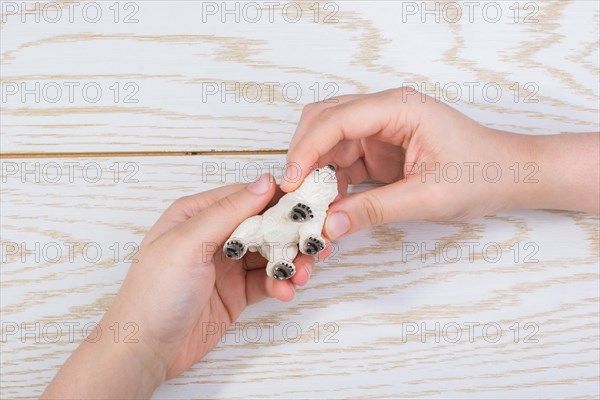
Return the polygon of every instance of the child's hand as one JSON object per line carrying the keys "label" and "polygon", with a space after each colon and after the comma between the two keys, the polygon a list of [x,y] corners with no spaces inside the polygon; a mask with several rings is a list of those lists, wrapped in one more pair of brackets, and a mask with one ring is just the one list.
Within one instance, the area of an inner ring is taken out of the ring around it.
{"label": "child's hand", "polygon": [[302,180],[295,177],[298,169],[302,179],[314,165],[335,164],[338,168],[338,180],[359,184],[368,177],[389,184],[378,188],[343,198],[330,207],[325,227],[326,234],[331,239],[362,229],[396,220],[463,220],[514,208],[557,208],[598,212],[598,134],[531,136],[503,132],[484,127],[448,106],[413,90],[402,88],[366,95],[341,96],[334,101],[315,103],[305,107],[288,152],[289,176],[294,181],[282,182],[281,189],[287,192],[294,190]]}
{"label": "child's hand", "polygon": [[[222,254],[223,243],[235,228],[245,219],[262,211],[275,194],[275,182],[267,173],[258,181],[247,186],[234,185],[183,198],[174,203],[159,219],[142,242],[140,249],[114,302],[100,324],[104,333],[101,340],[95,343],[84,342],[58,374],[45,393],[44,397],[110,397],[117,398],[147,396],[166,378],[174,377],[187,369],[199,360],[217,344],[223,333],[248,305],[272,296],[287,302],[294,297],[295,284],[305,284],[314,265],[312,257],[300,255],[294,260],[299,269],[291,281],[279,281],[269,278],[265,271],[266,261],[256,253],[249,253],[240,261],[232,261]],[[121,328],[129,322],[140,329],[131,337],[139,343],[115,343],[110,327],[117,323]]]}

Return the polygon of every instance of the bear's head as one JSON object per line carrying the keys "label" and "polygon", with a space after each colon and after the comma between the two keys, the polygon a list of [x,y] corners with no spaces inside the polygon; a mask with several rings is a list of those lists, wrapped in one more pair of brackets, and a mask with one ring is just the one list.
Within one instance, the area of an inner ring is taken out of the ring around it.
{"label": "bear's head", "polygon": [[314,169],[305,179],[301,186],[295,191],[308,199],[311,199],[312,203],[322,204],[326,207],[337,197],[338,193],[337,179],[334,166],[330,164],[326,165],[326,166]]}

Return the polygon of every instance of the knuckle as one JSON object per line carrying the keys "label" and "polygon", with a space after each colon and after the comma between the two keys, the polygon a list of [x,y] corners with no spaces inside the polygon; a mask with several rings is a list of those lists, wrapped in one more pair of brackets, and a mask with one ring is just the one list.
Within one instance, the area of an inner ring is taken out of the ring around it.
{"label": "knuckle", "polygon": [[318,117],[319,120],[323,122],[335,122],[337,113],[335,108],[329,107],[331,108],[326,108],[320,111]]}
{"label": "knuckle", "polygon": [[302,116],[306,116],[310,115],[315,112],[318,107],[318,103],[309,103],[305,105],[304,106],[302,112]]}
{"label": "knuckle", "polygon": [[397,89],[397,93],[401,95],[415,95],[421,93],[412,87],[407,86],[403,86]]}
{"label": "knuckle", "polygon": [[432,98],[425,94],[412,87],[407,86],[403,86],[392,91],[394,96],[399,99],[402,103],[406,103],[415,102],[423,103],[431,100]]}
{"label": "knuckle", "polygon": [[226,197],[221,198],[216,204],[220,209],[226,212],[231,213],[235,212],[239,207],[238,206],[236,201],[230,196],[226,196]]}
{"label": "knuckle", "polygon": [[380,225],[384,223],[384,218],[383,207],[381,203],[377,197],[370,194],[365,194],[361,201],[361,205],[367,217],[370,226],[376,226]]}
{"label": "knuckle", "polygon": [[186,209],[188,206],[190,202],[191,198],[191,196],[184,196],[177,199],[172,203],[171,207],[179,209]]}
{"label": "knuckle", "polygon": [[182,197],[175,200],[171,206],[171,208],[183,211],[186,215],[191,216],[203,209],[209,206],[213,202],[210,196],[206,195],[200,196],[188,195]]}
{"label": "knuckle", "polygon": [[218,200],[218,196],[214,194],[210,193],[206,193],[205,195],[195,197],[197,196],[192,197],[193,202],[193,206],[198,210],[202,210],[208,207],[216,201]]}

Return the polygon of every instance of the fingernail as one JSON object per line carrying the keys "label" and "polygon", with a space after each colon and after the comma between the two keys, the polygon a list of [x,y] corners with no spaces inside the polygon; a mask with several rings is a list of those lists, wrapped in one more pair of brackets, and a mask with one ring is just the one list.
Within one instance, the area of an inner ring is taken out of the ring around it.
{"label": "fingernail", "polygon": [[326,223],[326,231],[329,238],[333,240],[339,238],[350,230],[350,220],[345,212],[335,212],[328,216]]}
{"label": "fingernail", "polygon": [[271,184],[270,179],[270,175],[267,173],[265,173],[257,180],[253,182],[248,185],[248,189],[252,192],[258,195],[261,195],[266,193],[269,189]]}

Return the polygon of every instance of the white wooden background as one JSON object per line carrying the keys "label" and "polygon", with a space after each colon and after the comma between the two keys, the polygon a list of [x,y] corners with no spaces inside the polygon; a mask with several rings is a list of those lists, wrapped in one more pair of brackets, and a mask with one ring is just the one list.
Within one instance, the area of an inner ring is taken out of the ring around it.
{"label": "white wooden background", "polygon": [[[296,2],[286,8],[285,17],[293,20],[296,5],[304,11],[299,22],[287,22],[282,14],[283,4],[276,7],[270,23],[267,4],[259,21],[247,2],[238,2],[240,21],[230,14],[221,22],[222,2],[168,1],[27,3],[38,14],[20,14],[21,2],[2,2],[1,45],[2,257],[1,280],[2,340],[0,398],[37,397],[80,340],[84,323],[97,322],[112,300],[127,270],[126,254],[174,198],[255,176],[257,168],[275,164],[278,173],[303,104],[326,98],[328,94],[364,93],[412,83],[432,90],[459,109],[488,126],[533,134],[599,130],[599,2],[583,1],[476,2],[471,23],[465,3],[372,1]],[[333,259],[320,262],[308,287],[300,288],[291,305],[268,300],[247,310],[223,343],[187,373],[159,387],[155,398],[347,398],[351,397],[408,398],[596,398],[600,397],[599,224],[597,216],[557,211],[517,211],[463,223],[404,222],[386,225],[342,239]],[[247,87],[238,102],[206,91],[222,85]],[[266,326],[256,344],[254,323],[275,325],[270,339]],[[494,248],[482,255],[485,244],[501,245],[502,256],[494,263]],[[494,344],[495,330],[482,331],[483,324],[497,324],[503,332]],[[501,98],[493,103],[494,91],[481,92],[485,85],[501,87]],[[423,14],[423,7],[434,8],[438,3],[440,19]],[[93,251],[83,254],[83,245],[102,250],[97,261]],[[475,243],[475,256],[470,260],[465,243]],[[74,341],[68,338],[68,323],[76,324]],[[470,341],[467,323],[479,323]],[[456,323],[463,328],[461,338],[454,343]],[[426,246],[423,253],[411,254],[414,244]],[[77,242],[72,260],[66,250],[71,242]],[[422,328],[435,331],[439,333],[420,336]],[[55,337],[55,324],[61,327],[62,336]],[[467,88],[477,82],[472,99]],[[497,7],[503,14],[493,24]],[[463,254],[455,260],[457,244]],[[292,343],[297,327],[302,334]],[[322,21],[333,11],[333,21]],[[419,333],[406,335],[415,326]]]}

